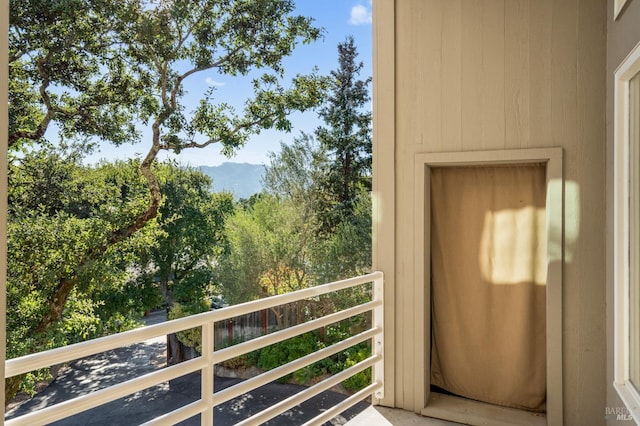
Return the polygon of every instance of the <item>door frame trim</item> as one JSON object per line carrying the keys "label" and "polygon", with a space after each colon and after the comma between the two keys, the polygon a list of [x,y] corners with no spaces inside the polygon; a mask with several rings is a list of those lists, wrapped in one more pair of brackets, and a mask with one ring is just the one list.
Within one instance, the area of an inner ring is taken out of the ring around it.
{"label": "door frame trim", "polygon": [[[563,149],[559,147],[552,148],[432,153],[419,153],[415,155],[414,171],[415,175],[414,195],[415,221],[414,259],[416,283],[415,311],[416,317],[415,341],[426,343],[417,347],[415,371],[417,377],[423,378],[417,397],[423,406],[422,415],[431,415],[428,405],[430,394],[430,354],[428,350],[431,334],[429,323],[431,299],[429,280],[430,274],[430,174],[430,167],[455,167],[481,165],[486,166],[506,164],[546,163],[547,194],[546,199],[547,247],[547,292],[546,297],[547,351],[547,404],[546,425],[563,425],[562,310],[562,295],[563,267],[565,259],[571,260],[571,246],[577,237],[577,230],[579,226],[578,205],[578,188],[573,185],[567,195],[575,201],[565,200],[565,183],[563,175]],[[565,230],[564,218],[571,215],[571,229]]]}

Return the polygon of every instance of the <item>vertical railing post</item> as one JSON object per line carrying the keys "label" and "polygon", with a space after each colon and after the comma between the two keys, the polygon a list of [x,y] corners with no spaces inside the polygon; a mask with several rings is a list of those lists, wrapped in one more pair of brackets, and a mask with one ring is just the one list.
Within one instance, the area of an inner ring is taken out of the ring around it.
{"label": "vertical railing post", "polygon": [[207,366],[201,370],[201,400],[206,403],[206,410],[201,413],[201,426],[209,426],[213,425],[214,401],[213,395],[214,391],[214,368],[213,363],[214,341],[214,324],[211,320],[202,325],[202,355],[207,362]]}
{"label": "vertical railing post", "polygon": [[373,354],[382,356],[382,360],[377,362],[374,367],[373,382],[379,382],[383,385],[381,389],[377,390],[374,395],[375,399],[379,400],[384,398],[384,278],[382,274],[381,276],[373,281],[373,301],[380,301],[380,305],[374,309],[373,316],[373,326],[382,330],[373,339]]}

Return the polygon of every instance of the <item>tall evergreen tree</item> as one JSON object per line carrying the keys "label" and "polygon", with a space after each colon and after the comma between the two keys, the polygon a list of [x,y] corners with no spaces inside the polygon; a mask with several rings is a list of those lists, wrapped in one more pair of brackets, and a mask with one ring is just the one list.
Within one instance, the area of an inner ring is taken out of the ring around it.
{"label": "tall evergreen tree", "polygon": [[321,201],[320,212],[323,232],[331,233],[338,224],[352,216],[355,200],[360,187],[371,189],[371,112],[366,107],[370,100],[368,88],[372,78],[358,79],[364,63],[357,61],[357,50],[353,37],[348,37],[345,42],[338,44],[339,68],[331,72],[330,94],[324,106],[320,109],[319,114],[325,124],[316,130],[316,136],[329,157],[322,184],[324,188],[324,197]]}

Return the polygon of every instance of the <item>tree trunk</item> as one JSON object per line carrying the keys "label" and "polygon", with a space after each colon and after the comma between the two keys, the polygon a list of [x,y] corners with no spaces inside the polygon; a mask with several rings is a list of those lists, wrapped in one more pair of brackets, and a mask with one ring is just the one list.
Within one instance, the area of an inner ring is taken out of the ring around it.
{"label": "tree trunk", "polygon": [[15,397],[19,390],[23,378],[25,374],[20,375],[11,377],[5,379],[5,408],[11,400]]}
{"label": "tree trunk", "polygon": [[77,276],[70,279],[65,278],[61,278],[54,294],[49,301],[49,308],[44,317],[43,317],[34,331],[37,337],[43,333],[54,323],[59,319],[63,311],[68,298],[70,294],[77,282]]}
{"label": "tree trunk", "polygon": [[169,289],[168,284],[168,279],[162,279],[160,282],[160,288],[163,298],[164,301],[167,306],[172,306],[173,302]]}
{"label": "tree trunk", "polygon": [[167,366],[178,364],[182,362],[187,361],[196,357],[196,353],[194,348],[187,346],[180,342],[175,333],[167,335]]}
{"label": "tree trunk", "polygon": [[[87,252],[76,267],[77,272],[94,260],[100,257],[112,246],[128,238],[143,228],[151,220],[157,216],[161,199],[161,194],[158,181],[151,167],[159,151],[159,135],[154,135],[154,143],[146,157],[140,166],[140,171],[146,180],[150,195],[149,204],[146,210],[139,215],[128,225],[112,232],[104,245]],[[68,298],[78,281],[78,276],[60,278],[56,289],[48,302],[48,309],[33,331],[37,340],[61,317]],[[10,378],[5,380],[5,406],[17,393],[24,375]]]}
{"label": "tree trunk", "polygon": [[[33,334],[37,340],[41,339],[43,333],[54,323],[59,319],[62,314],[64,307],[71,292],[77,282],[77,277],[72,279],[60,279],[59,283],[52,297],[50,298],[48,310],[33,331]],[[20,375],[5,379],[5,406],[15,397],[19,390],[25,374]]]}
{"label": "tree trunk", "polygon": [[278,330],[282,330],[283,329],[283,325],[282,316],[283,316],[282,311],[280,307],[274,307],[269,309],[273,312],[276,319]]}

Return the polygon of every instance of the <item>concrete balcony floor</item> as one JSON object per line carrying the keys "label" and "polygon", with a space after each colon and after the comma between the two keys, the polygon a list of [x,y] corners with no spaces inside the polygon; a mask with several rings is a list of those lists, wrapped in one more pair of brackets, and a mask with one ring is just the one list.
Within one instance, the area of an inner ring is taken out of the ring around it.
{"label": "concrete balcony floor", "polygon": [[428,426],[458,426],[462,424],[421,416],[409,411],[378,406],[371,406],[346,423],[346,426]]}

